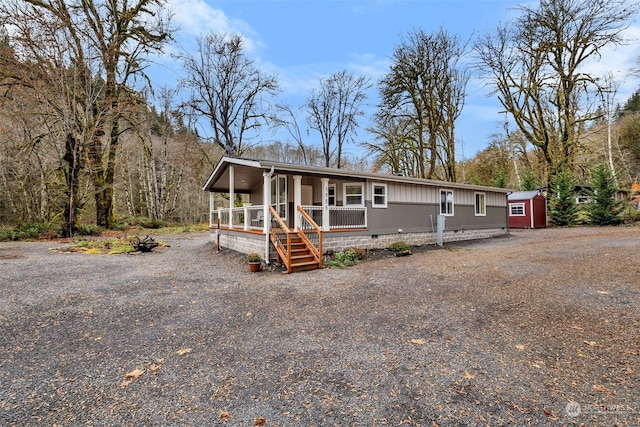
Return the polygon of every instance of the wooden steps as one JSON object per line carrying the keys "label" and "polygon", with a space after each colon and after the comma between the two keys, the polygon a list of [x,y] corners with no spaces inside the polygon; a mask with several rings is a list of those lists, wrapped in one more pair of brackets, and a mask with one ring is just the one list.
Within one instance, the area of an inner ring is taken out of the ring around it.
{"label": "wooden steps", "polygon": [[297,236],[291,238],[291,267],[289,272],[294,272],[318,269],[320,263],[316,260],[311,251],[306,245],[302,239],[296,235]]}

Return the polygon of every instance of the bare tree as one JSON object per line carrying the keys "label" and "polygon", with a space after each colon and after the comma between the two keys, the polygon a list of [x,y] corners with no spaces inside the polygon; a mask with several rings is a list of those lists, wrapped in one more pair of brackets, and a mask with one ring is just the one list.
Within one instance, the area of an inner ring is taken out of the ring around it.
{"label": "bare tree", "polygon": [[326,80],[320,80],[320,91],[314,91],[305,104],[308,113],[307,120],[310,127],[320,133],[325,161],[325,166],[330,167],[335,153],[336,157],[335,165],[339,169],[342,165],[342,155],[344,146],[352,135],[355,135],[358,126],[357,117],[363,115],[362,104],[366,99],[366,91],[371,87],[371,83],[365,78],[352,75],[343,70],[332,75]]}
{"label": "bare tree", "polygon": [[198,51],[195,56],[185,52],[179,56],[187,75],[182,83],[190,92],[190,97],[184,106],[197,117],[206,119],[208,127],[213,133],[213,142],[223,148],[228,155],[242,155],[250,132],[255,136],[268,117],[262,102],[262,95],[276,95],[279,86],[276,77],[265,75],[256,68],[253,61],[246,57],[243,50],[243,40],[240,35],[210,34],[198,40]]}
{"label": "bare tree", "polygon": [[276,111],[271,120],[274,128],[284,128],[294,140],[302,154],[302,160],[303,164],[308,165],[310,164],[310,159],[308,159],[307,154],[308,149],[305,147],[302,134],[295,114],[290,106],[282,104],[275,105]]}
{"label": "bare tree", "polygon": [[499,26],[495,32],[486,34],[477,39],[474,48],[479,60],[479,66],[488,73],[487,80],[494,88],[500,102],[525,137],[544,157],[547,167],[547,183],[551,176],[561,171],[574,168],[579,147],[579,133],[586,123],[599,116],[591,107],[590,99],[603,90],[598,76],[586,72],[585,64],[589,61],[600,58],[601,49],[609,44],[617,45],[623,42],[622,31],[628,26],[629,18],[636,14],[640,5],[623,0],[541,0],[537,8],[525,6],[519,7],[520,15],[511,22]]}
{"label": "bare tree", "polygon": [[373,168],[375,172],[384,171],[394,174],[399,174],[407,176],[418,176],[418,155],[411,125],[411,121],[404,116],[390,114],[382,110],[374,115],[372,127],[367,130],[374,135],[374,142],[365,142],[361,144],[373,158]]}
{"label": "bare tree", "polygon": [[[465,53],[466,44],[458,37],[442,29],[429,35],[421,30],[414,31],[394,51],[391,71],[381,80],[381,109],[411,122],[417,157],[418,171],[417,176],[424,178],[433,178],[437,177],[451,181],[456,181],[455,158],[455,123],[461,112],[464,105],[466,85],[469,77],[468,72],[458,64]],[[438,174],[438,168],[442,169],[442,174]]]}

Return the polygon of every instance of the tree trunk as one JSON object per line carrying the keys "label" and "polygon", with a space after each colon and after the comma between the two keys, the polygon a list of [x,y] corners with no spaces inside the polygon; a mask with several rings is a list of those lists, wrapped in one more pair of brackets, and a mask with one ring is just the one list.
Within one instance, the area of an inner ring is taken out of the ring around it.
{"label": "tree trunk", "polygon": [[78,185],[80,166],[79,148],[80,144],[72,134],[68,134],[66,139],[65,150],[65,154],[63,158],[66,182],[66,201],[64,213],[64,237],[72,237],[76,229],[76,223],[78,207],[77,197],[79,184]]}

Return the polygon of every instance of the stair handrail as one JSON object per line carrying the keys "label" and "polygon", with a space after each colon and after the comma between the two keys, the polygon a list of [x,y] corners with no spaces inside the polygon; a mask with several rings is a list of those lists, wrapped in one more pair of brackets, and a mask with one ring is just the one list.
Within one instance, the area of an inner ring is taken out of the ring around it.
{"label": "stair handrail", "polygon": [[317,246],[315,245],[305,232],[305,227],[299,227],[298,234],[305,243],[310,250],[318,264],[319,268],[322,268],[322,243],[323,237],[321,229],[317,224],[308,214],[301,206],[297,206],[298,214],[309,224],[311,229],[313,229],[318,236],[318,242]]}
{"label": "stair handrail", "polygon": [[[269,231],[270,239],[279,255],[286,267],[288,272],[291,272],[291,231],[271,204],[269,208],[272,220],[269,225]],[[281,231],[279,233],[277,228],[273,226],[273,220],[275,220],[278,226]],[[286,239],[281,235],[286,234]]]}

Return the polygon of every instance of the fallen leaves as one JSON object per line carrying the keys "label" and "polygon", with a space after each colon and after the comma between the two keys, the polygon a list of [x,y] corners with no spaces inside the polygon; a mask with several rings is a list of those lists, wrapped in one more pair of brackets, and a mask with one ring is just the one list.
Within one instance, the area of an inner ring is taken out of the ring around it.
{"label": "fallen leaves", "polygon": [[134,379],[138,378],[144,374],[145,370],[140,369],[136,369],[134,370],[129,372],[125,374],[125,379],[120,385],[121,387],[125,387],[131,384],[133,380]]}
{"label": "fallen leaves", "polygon": [[412,344],[421,345],[423,345],[427,342],[423,339],[410,339],[408,342]]}
{"label": "fallen leaves", "polygon": [[254,426],[259,427],[264,426],[267,424],[266,419],[262,417],[257,417],[254,422]]}
{"label": "fallen leaves", "polygon": [[470,379],[475,379],[475,375],[470,374],[469,372],[465,370],[464,377],[467,379],[472,380]]}
{"label": "fallen leaves", "polygon": [[184,348],[182,349],[181,349],[176,352],[177,354],[182,356],[183,355],[190,353],[193,350],[190,348]]}
{"label": "fallen leaves", "polygon": [[230,413],[227,411],[221,411],[220,414],[220,418],[226,421],[227,420],[230,418]]}
{"label": "fallen leaves", "polygon": [[146,370],[136,369],[135,370],[130,372],[125,375],[125,378],[138,378],[144,374]]}
{"label": "fallen leaves", "polygon": [[514,347],[519,350],[523,350],[525,349],[525,345],[519,344]]}

